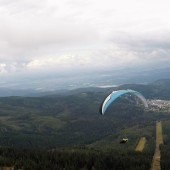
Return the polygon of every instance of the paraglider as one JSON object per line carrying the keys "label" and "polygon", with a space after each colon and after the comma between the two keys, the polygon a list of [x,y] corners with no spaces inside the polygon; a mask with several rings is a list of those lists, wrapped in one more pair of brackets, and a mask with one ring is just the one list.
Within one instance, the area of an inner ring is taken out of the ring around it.
{"label": "paraglider", "polygon": [[100,108],[100,112],[103,116],[105,112],[112,102],[113,102],[118,98],[123,95],[129,93],[133,94],[139,98],[143,103],[146,109],[148,106],[147,102],[146,100],[142,94],[136,91],[129,89],[125,90],[122,90],[114,91],[110,94],[105,99],[102,103]]}
{"label": "paraglider", "polygon": [[122,138],[122,141],[121,139],[120,144],[124,144],[128,142],[128,138]]}
{"label": "paraglider", "polygon": [[[114,91],[105,98],[100,107],[100,112],[103,116],[109,106],[118,98],[123,95],[127,94],[128,93],[132,94],[139,98],[142,102],[144,104],[145,108],[148,108],[148,105],[146,100],[144,96],[140,93],[136,91],[129,89],[125,90],[122,90]],[[119,143],[122,144],[126,144],[128,142],[128,138],[125,138],[125,137],[121,139]]]}

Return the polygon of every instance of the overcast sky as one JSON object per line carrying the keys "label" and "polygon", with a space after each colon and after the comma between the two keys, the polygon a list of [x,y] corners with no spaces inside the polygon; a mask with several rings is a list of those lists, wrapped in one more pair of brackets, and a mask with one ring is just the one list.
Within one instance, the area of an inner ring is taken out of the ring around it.
{"label": "overcast sky", "polygon": [[168,0],[105,0],[16,0],[0,0],[0,76],[16,75],[19,74],[50,72],[55,73],[64,72],[69,74],[71,70],[77,72],[88,70],[99,70],[109,68],[126,68],[135,66],[160,67],[168,67],[170,64],[170,17],[170,1]]}

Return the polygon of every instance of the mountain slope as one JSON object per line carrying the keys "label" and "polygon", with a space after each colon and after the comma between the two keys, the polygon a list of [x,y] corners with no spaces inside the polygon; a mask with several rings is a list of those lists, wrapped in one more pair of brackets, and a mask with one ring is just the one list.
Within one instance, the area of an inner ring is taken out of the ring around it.
{"label": "mountain slope", "polygon": [[47,147],[51,148],[56,147],[62,147],[85,144],[91,144],[104,139],[109,135],[113,135],[114,138],[119,136],[121,130],[138,125],[144,126],[152,124],[159,119],[169,119],[169,114],[149,113],[144,111],[143,108],[135,104],[134,99],[130,97],[128,101],[126,97],[122,97],[117,100],[109,107],[105,116],[100,115],[99,112],[100,105],[102,101],[112,90],[125,89],[130,88],[138,91],[145,95],[148,98],[155,98],[170,99],[170,95],[168,86],[165,82],[164,88],[157,83],[146,85],[128,84],[112,88],[101,88],[79,89],[66,93],[63,95],[55,95],[40,97],[6,97],[0,98],[0,136],[2,140],[0,140],[0,145],[5,146],[34,147]]}

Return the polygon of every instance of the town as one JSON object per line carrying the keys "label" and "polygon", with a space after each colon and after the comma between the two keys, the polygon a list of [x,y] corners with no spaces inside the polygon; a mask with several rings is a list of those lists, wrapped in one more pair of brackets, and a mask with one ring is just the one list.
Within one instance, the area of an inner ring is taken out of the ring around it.
{"label": "town", "polygon": [[150,108],[155,111],[166,111],[170,112],[170,100],[166,100],[154,99],[149,99],[151,100],[147,100],[147,102],[149,106],[149,108]]}

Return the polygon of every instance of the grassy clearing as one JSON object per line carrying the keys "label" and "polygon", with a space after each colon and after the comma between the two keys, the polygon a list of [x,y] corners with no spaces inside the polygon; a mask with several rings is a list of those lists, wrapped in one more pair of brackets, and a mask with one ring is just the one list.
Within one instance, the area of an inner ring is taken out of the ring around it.
{"label": "grassy clearing", "polygon": [[38,130],[41,126],[41,128],[46,127],[50,128],[51,129],[57,130],[61,128],[65,125],[65,122],[54,116],[49,116],[51,115],[47,116],[44,116],[44,115],[42,116],[37,116],[33,117],[33,121],[37,126],[38,124]]}
{"label": "grassy clearing", "polygon": [[142,152],[145,146],[146,140],[146,138],[145,137],[141,137],[135,149],[135,151],[139,151]]}

